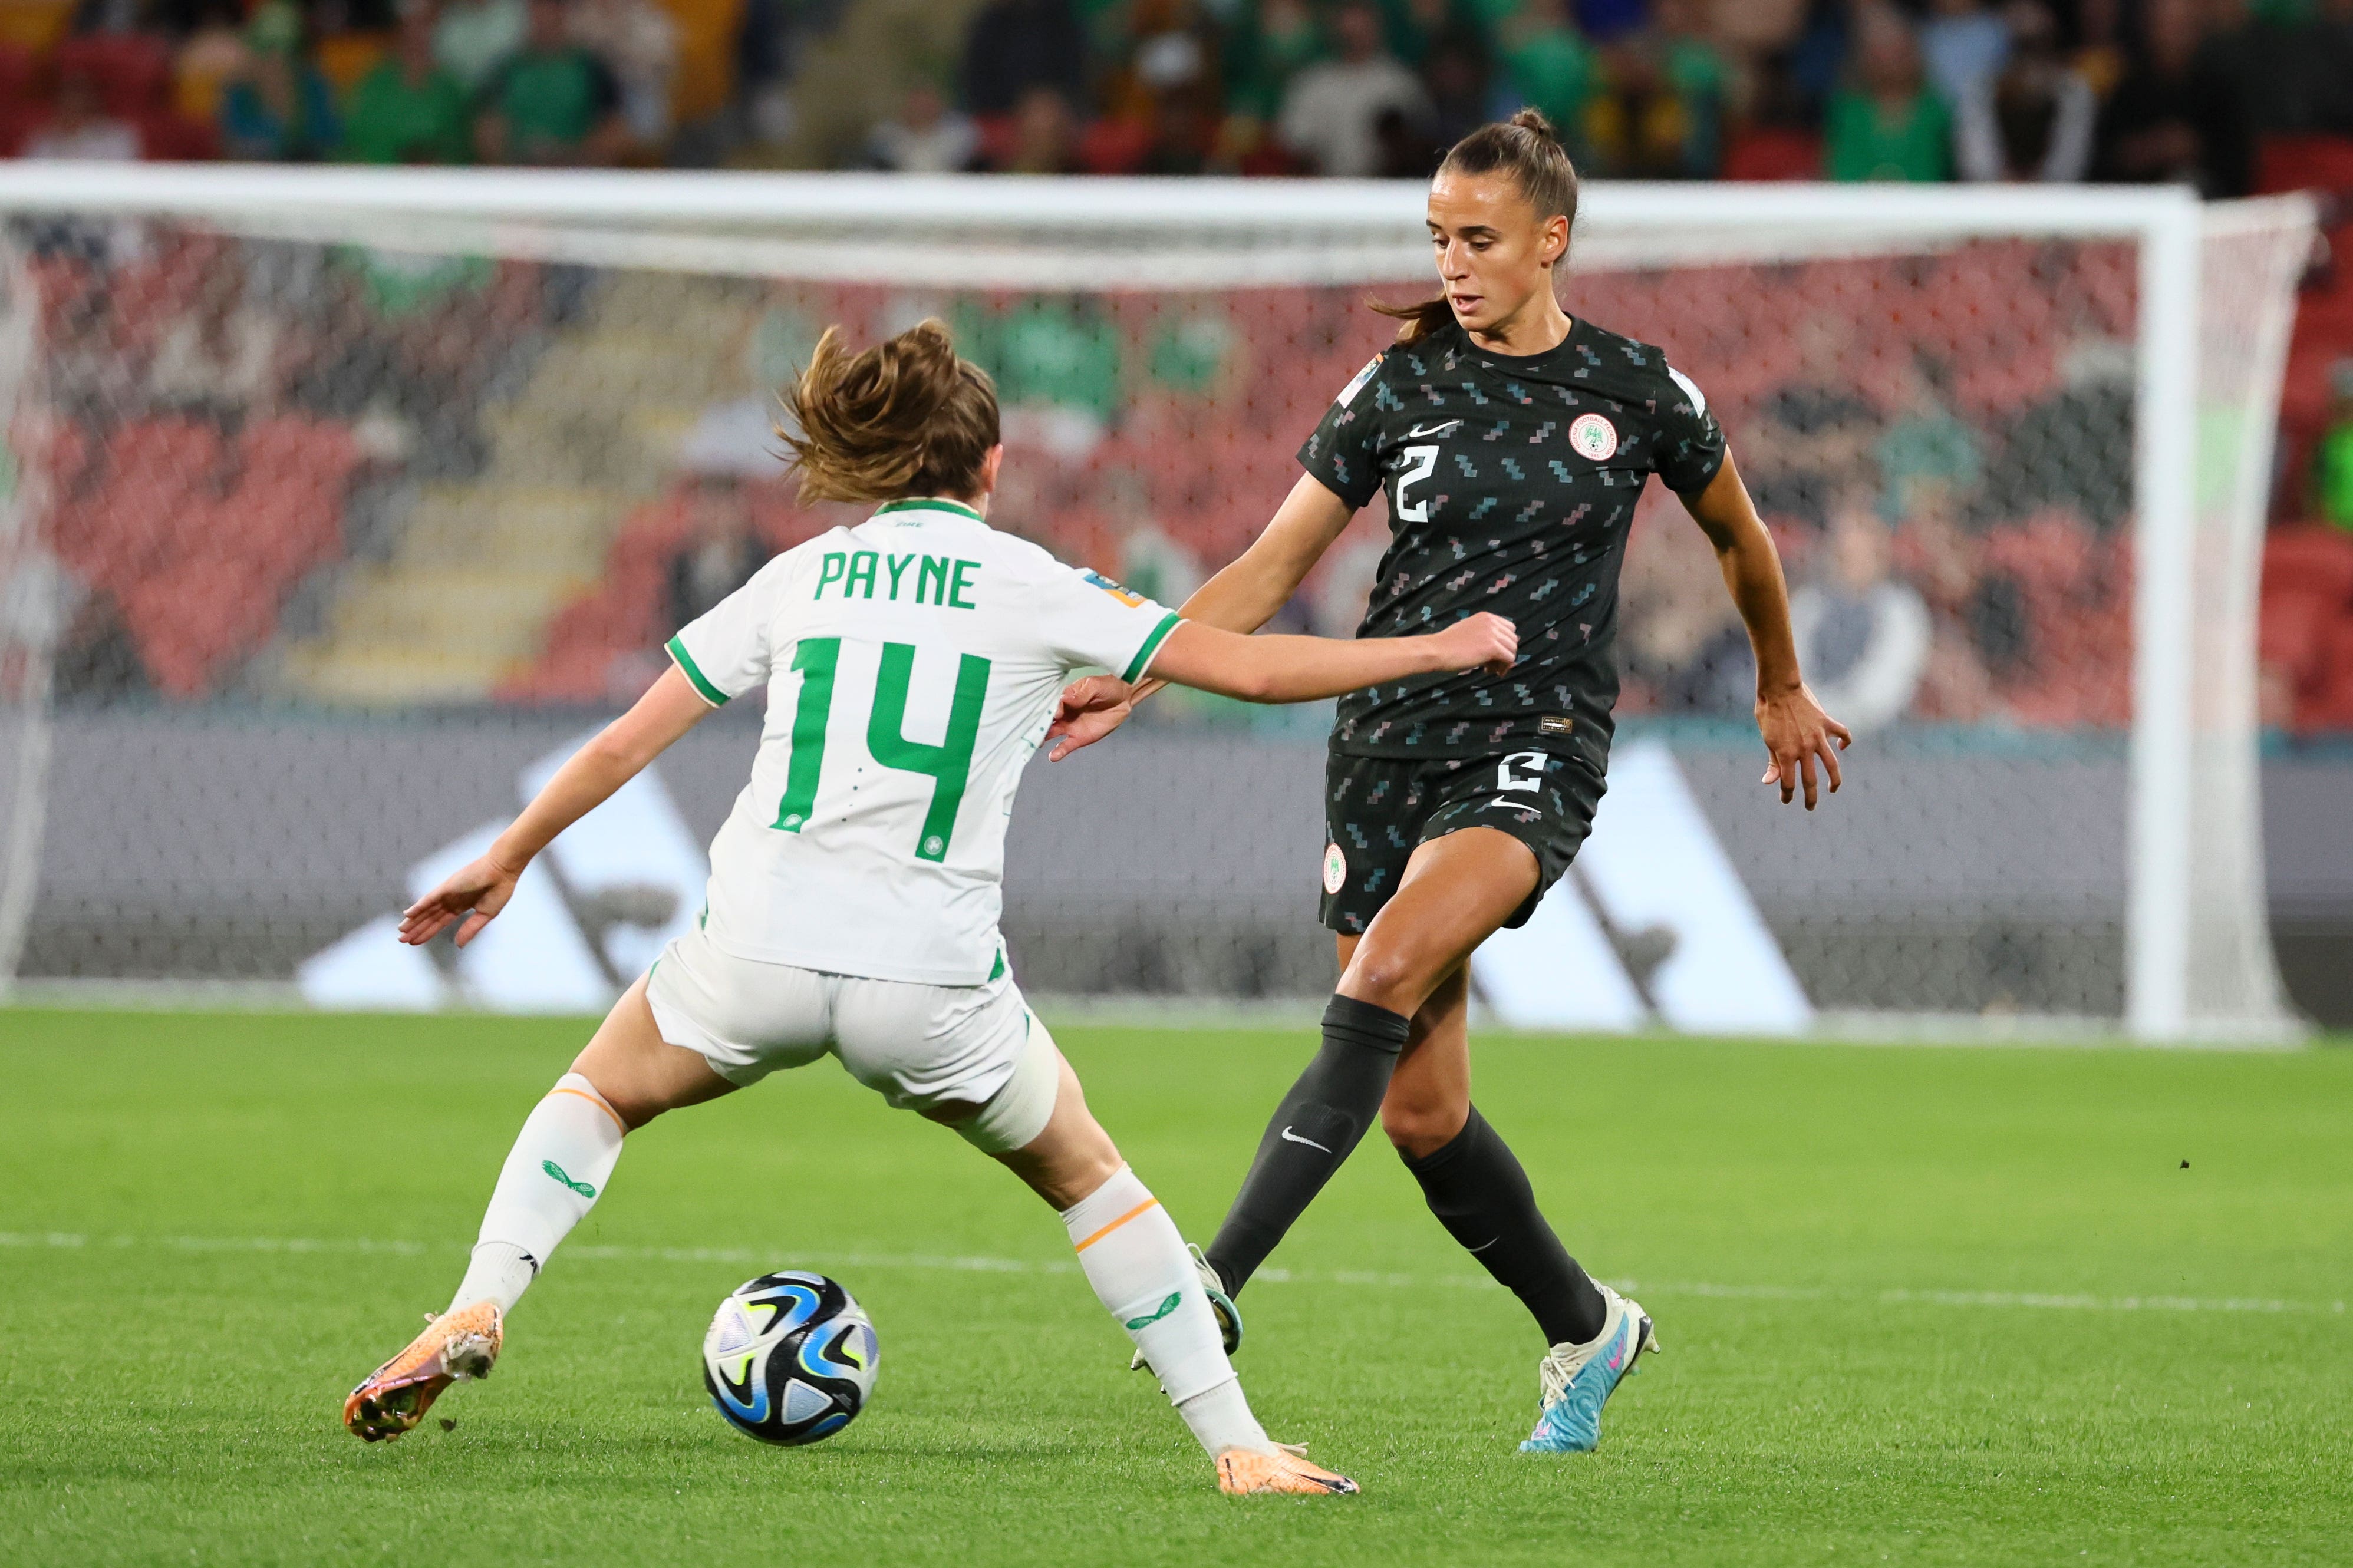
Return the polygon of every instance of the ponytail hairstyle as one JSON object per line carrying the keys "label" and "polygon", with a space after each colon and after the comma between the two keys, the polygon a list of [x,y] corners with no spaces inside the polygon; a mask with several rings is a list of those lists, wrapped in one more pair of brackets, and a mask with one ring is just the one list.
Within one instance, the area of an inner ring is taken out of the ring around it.
{"label": "ponytail hairstyle", "polygon": [[852,354],[837,326],[827,328],[799,379],[779,393],[786,420],[777,430],[801,476],[800,495],[806,500],[877,501],[913,496],[978,496],[987,455],[1000,440],[999,410],[993,383],[983,370],[958,356],[946,326],[929,319],[871,349]]}
{"label": "ponytail hairstyle", "polygon": [[[1456,142],[1441,162],[1437,174],[1484,174],[1506,171],[1540,221],[1565,216],[1574,226],[1579,194],[1578,175],[1567,153],[1547,118],[1534,108],[1523,108],[1507,121],[1484,125]],[[1371,310],[1400,321],[1398,342],[1411,344],[1453,321],[1452,310],[1443,296],[1402,306],[1369,300]]]}

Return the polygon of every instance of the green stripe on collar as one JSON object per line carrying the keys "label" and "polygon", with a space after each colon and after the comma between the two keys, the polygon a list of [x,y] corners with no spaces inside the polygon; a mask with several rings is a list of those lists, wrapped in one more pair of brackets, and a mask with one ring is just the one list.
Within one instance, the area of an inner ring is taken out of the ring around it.
{"label": "green stripe on collar", "polygon": [[913,510],[931,510],[955,513],[980,522],[986,521],[981,512],[968,505],[943,498],[903,498],[884,503],[877,508],[873,515],[877,517],[894,512]]}

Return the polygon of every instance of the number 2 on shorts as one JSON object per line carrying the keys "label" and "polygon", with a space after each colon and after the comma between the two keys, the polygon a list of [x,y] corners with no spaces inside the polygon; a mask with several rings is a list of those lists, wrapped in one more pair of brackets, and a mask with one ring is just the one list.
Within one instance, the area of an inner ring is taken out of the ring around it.
{"label": "number 2 on shorts", "polygon": [[[1524,791],[1538,791],[1541,787],[1547,760],[1544,752],[1531,751],[1509,754],[1503,758],[1498,764],[1497,792]],[[1530,771],[1515,773],[1514,766]]]}
{"label": "number 2 on shorts", "polygon": [[[884,643],[867,737],[869,752],[881,766],[931,776],[935,785],[914,852],[920,860],[944,861],[967,783],[992,665],[987,658],[963,654],[945,733],[937,745],[907,740],[903,728],[915,648],[910,645]],[[775,827],[797,834],[813,815],[827,739],[840,638],[806,638],[797,645],[790,668],[804,675],[793,721],[786,783]]]}

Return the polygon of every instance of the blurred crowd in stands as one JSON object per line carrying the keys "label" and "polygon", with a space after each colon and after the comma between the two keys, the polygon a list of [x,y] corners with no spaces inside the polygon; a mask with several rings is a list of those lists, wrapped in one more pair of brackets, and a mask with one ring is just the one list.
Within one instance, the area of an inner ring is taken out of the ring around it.
{"label": "blurred crowd in stands", "polygon": [[[880,171],[1421,176],[1465,129],[1531,103],[1553,119],[1590,175],[1630,178],[2179,182],[2217,197],[2309,185],[2353,192],[2353,0],[0,0],[0,149],[26,156],[609,166],[815,163]],[[1664,343],[1707,379],[1790,563],[1810,669],[1858,728],[1905,718],[2071,727],[2120,722],[2126,700],[2131,306],[2120,249],[1992,247],[1899,273],[1723,268],[1697,310],[1688,279],[1581,279],[1574,307]],[[392,552],[406,485],[476,481],[497,438],[486,410],[568,333],[600,331],[596,277],[573,268],[254,245],[63,224],[20,226],[42,290],[46,468],[75,620],[59,672],[69,690],[215,692],[288,621],[313,620],[343,563]],[[1291,478],[1290,447],[1381,331],[1349,293],[1259,294],[1246,300],[966,296],[945,300],[780,300],[757,314],[795,345],[835,316],[877,331],[940,308],[1006,395],[1012,515],[1047,543],[1173,602],[1243,544]],[[2308,283],[2287,382],[2265,582],[2264,714],[2281,727],[2353,731],[2353,279],[2323,266]],[[619,518],[602,579],[548,618],[537,649],[499,688],[509,698],[597,700],[626,686],[643,649],[816,523],[769,475],[684,455],[670,489]],[[1651,511],[1628,568],[1627,706],[1637,712],[1738,715],[1747,654],[1694,535]],[[1346,632],[1380,540],[1368,523],[1284,622]],[[888,36],[933,40],[854,74],[826,67],[825,42],[884,12]],[[759,435],[782,350],[723,420]]]}
{"label": "blurred crowd in stands", "polygon": [[[604,165],[662,160],[671,134],[670,79],[676,49],[669,14],[648,0],[422,0],[397,12],[376,0],[303,5],[283,0],[164,0],[153,5],[96,0],[59,8],[0,0],[0,148],[25,157],[90,160],[224,158],[257,162]],[[68,31],[54,42],[27,44],[24,16],[56,8]]]}
{"label": "blurred crowd in stands", "polygon": [[[2250,189],[2255,138],[2267,132],[2353,134],[2353,0],[941,0],[907,29],[947,33],[938,48],[873,64],[903,98],[830,145],[799,144],[799,160],[912,171],[1421,174],[1470,126],[1532,103],[1555,121],[1589,174],[1617,177],[2189,181],[2217,196]],[[788,139],[806,47],[875,0],[0,0],[0,149],[33,156],[600,165],[738,161]]]}
{"label": "blurred crowd in stands", "polygon": [[2353,133],[2353,5],[2342,0],[1924,0],[1905,7],[1878,0],[1280,0],[1220,7],[1205,0],[990,0],[973,19],[955,83],[919,86],[866,147],[876,167],[1420,176],[1451,142],[1479,122],[1534,104],[1561,129],[1585,171],[1599,176],[1659,179],[1826,177],[1840,180],[2192,181],[2211,195],[2247,191],[2254,135],[2265,130]]}

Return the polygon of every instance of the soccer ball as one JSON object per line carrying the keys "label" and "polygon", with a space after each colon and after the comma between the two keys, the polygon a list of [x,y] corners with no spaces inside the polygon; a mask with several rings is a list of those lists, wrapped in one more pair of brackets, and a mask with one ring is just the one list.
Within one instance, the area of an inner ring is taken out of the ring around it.
{"label": "soccer ball", "polygon": [[859,1414],[871,1392],[879,1363],[878,1339],[870,1320],[843,1287],[821,1274],[787,1270],[761,1276],[739,1287],[722,1302],[702,1342],[703,1381],[719,1413],[738,1430],[760,1441],[786,1447],[815,1443],[838,1432]]}

